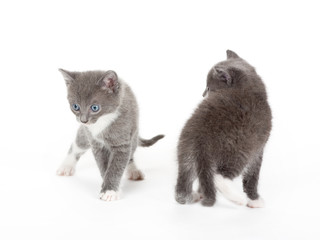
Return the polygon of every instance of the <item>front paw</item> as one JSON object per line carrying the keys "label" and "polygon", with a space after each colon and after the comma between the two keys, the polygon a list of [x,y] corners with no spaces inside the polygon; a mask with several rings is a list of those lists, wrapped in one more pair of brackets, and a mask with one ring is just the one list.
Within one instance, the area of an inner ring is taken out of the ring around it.
{"label": "front paw", "polygon": [[57,175],[62,176],[73,176],[75,172],[75,167],[70,165],[64,165],[60,166],[58,170],[56,172]]}
{"label": "front paw", "polygon": [[114,201],[119,200],[119,196],[118,192],[116,192],[112,190],[108,190],[105,192],[100,193],[100,199],[104,201]]}

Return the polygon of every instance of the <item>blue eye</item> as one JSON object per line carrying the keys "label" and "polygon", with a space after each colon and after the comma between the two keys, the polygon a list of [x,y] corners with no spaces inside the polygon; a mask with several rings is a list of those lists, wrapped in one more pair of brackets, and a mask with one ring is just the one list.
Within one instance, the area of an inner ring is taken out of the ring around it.
{"label": "blue eye", "polygon": [[94,112],[98,112],[100,110],[100,106],[95,104],[91,106],[91,110]]}
{"label": "blue eye", "polygon": [[80,110],[80,106],[77,104],[73,104],[72,107],[74,111],[79,111]]}

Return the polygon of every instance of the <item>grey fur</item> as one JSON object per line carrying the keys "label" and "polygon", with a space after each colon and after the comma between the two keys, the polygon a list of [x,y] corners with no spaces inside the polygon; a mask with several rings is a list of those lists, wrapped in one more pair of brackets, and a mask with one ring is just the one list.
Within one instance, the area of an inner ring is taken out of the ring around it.
{"label": "grey fur", "polygon": [[226,60],[215,65],[208,73],[206,91],[207,97],[203,100],[185,125],[181,133],[178,146],[178,160],[179,168],[176,189],[176,201],[182,204],[192,201],[192,186],[195,179],[199,178],[199,191],[203,197],[202,204],[206,206],[212,206],[216,199],[216,190],[214,182],[215,174],[220,174],[226,178],[232,179],[243,173],[243,188],[249,199],[254,200],[259,197],[257,188],[264,147],[270,135],[272,114],[267,99],[265,87],[261,79],[257,74],[254,68],[232,51],[228,50]]}
{"label": "grey fur", "polygon": [[164,135],[160,135],[153,137],[154,138],[148,140],[140,138],[139,139],[139,146],[146,147],[148,147],[152,145],[156,142],[164,137]]}
{"label": "grey fur", "polygon": [[[77,161],[86,150],[91,148],[103,179],[101,194],[109,190],[118,191],[121,178],[125,169],[128,164],[133,164],[133,155],[139,143],[138,124],[138,106],[134,95],[129,86],[124,82],[118,78],[117,74],[113,71],[106,71],[70,72],[59,68],[65,80],[68,92],[68,98],[70,105],[71,111],[75,114],[78,121],[83,123],[78,130],[75,145],[82,150],[75,157]],[[109,125],[96,135],[94,135],[90,127],[97,123],[101,117],[112,116],[113,113],[116,116],[114,121],[110,121]],[[142,146],[150,146],[164,136],[160,135],[150,140],[145,140],[151,144],[142,144]],[[94,113],[90,108],[93,104],[100,105],[100,110]],[[72,108],[73,104],[77,104],[81,110],[76,111]],[[72,148],[70,148],[69,155],[72,151]]]}

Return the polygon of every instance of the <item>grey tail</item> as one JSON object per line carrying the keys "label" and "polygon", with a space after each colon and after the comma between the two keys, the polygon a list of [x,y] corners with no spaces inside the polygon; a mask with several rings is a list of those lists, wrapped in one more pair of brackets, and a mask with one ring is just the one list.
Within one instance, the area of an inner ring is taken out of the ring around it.
{"label": "grey tail", "polygon": [[165,135],[158,135],[150,139],[146,140],[147,139],[141,139],[143,138],[139,137],[139,146],[146,147],[148,147],[152,145],[158,141],[159,140],[165,137],[163,136]]}

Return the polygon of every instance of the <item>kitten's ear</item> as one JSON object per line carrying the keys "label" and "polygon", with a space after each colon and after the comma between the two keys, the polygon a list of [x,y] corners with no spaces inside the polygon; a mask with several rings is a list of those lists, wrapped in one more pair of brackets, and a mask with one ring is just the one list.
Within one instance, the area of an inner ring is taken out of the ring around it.
{"label": "kitten's ear", "polygon": [[233,81],[231,75],[225,70],[221,68],[215,68],[216,71],[218,75],[220,80],[224,82],[227,82],[225,83],[229,86],[231,86]]}
{"label": "kitten's ear", "polygon": [[234,52],[230,50],[228,50],[226,51],[227,55],[227,59],[234,58],[239,58],[239,56]]}
{"label": "kitten's ear", "polygon": [[115,71],[110,70],[106,72],[104,76],[99,82],[99,83],[102,88],[102,89],[106,90],[110,93],[117,93],[119,88],[119,84],[118,77]]}
{"label": "kitten's ear", "polygon": [[74,82],[74,73],[67,71],[63,69],[58,69],[62,74],[65,80],[66,85],[68,86],[70,85],[73,80]]}

